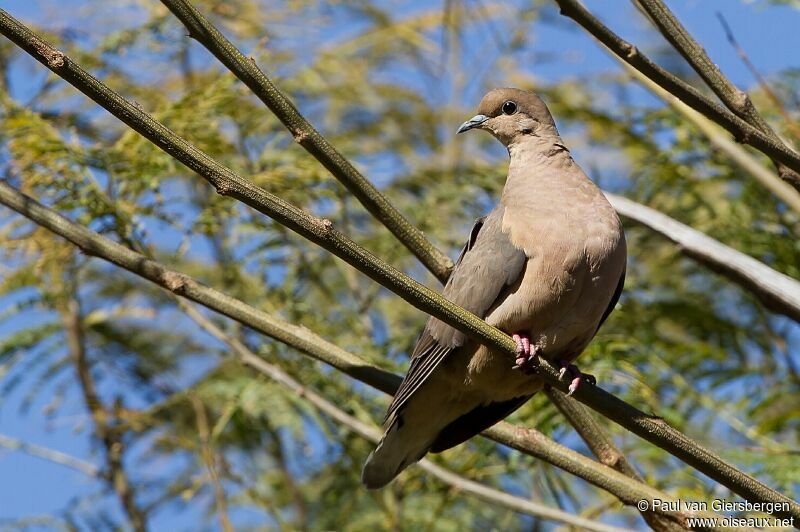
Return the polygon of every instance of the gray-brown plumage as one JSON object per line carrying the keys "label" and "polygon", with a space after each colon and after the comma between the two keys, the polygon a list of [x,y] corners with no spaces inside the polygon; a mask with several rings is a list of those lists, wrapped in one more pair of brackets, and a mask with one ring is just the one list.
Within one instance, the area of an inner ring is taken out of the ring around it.
{"label": "gray-brown plumage", "polygon": [[[412,353],[410,368],[386,414],[386,434],[366,463],[361,478],[368,488],[382,487],[409,465],[430,452],[439,452],[459,444],[507,416],[540,389],[543,383],[531,370],[539,355],[576,373],[571,363],[585,348],[617,302],[625,279],[626,245],[620,221],[611,205],[573,160],[558,133],[546,105],[537,95],[514,88],[494,89],[481,100],[477,115],[460,126],[458,133],[471,129],[486,129],[508,148],[511,163],[500,203],[487,216],[477,221],[443,293],[445,297],[514,337],[520,347],[516,365],[506,354],[493,352],[436,318],[430,318]],[[578,371],[571,389],[580,383]]]}

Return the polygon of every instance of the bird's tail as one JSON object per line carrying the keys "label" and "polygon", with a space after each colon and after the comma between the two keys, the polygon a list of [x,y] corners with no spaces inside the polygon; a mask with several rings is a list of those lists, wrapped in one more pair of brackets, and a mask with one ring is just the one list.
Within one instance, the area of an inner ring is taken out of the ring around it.
{"label": "bird's tail", "polygon": [[395,419],[376,448],[368,457],[362,471],[361,479],[363,484],[370,489],[377,489],[386,485],[408,466],[420,460],[427,452],[432,440],[428,438],[422,439],[411,430],[410,424],[406,424],[399,420]]}

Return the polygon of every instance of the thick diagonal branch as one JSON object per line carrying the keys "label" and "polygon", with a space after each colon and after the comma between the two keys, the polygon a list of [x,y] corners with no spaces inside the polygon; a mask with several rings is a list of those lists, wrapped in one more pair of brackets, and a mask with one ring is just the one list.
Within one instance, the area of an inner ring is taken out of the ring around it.
{"label": "thick diagonal branch", "polygon": [[[401,382],[400,377],[375,367],[358,357],[327,341],[305,328],[288,323],[200,283],[181,273],[171,270],[156,262],[82,226],[78,225],[0,181],[0,204],[4,204],[41,226],[63,237],[90,255],[96,256],[123,268],[175,294],[200,304],[255,330],[298,349],[302,352],[388,394],[393,394]],[[675,500],[667,495],[560,445],[533,429],[525,429],[502,422],[482,433],[491,439],[552,464],[610,492],[625,504],[632,505],[643,499]],[[688,514],[664,511],[663,515],[682,522]]]}
{"label": "thick diagonal branch", "polygon": [[432,244],[418,228],[412,224],[322,135],[312,125],[256,64],[252,58],[245,57],[228,39],[188,2],[181,0],[162,0],[163,4],[171,10],[188,29],[189,34],[209,50],[261,100],[287,128],[297,142],[315,158],[360,201],[365,208],[386,227],[442,282],[446,280],[453,265],[452,261]]}
{"label": "thick diagonal branch", "polygon": [[[510,337],[385,263],[333,228],[330,222],[310,215],[241,177],[180,137],[146,113],[111,90],[72,61],[64,54],[46,43],[4,11],[0,9],[0,32],[43,64],[79,89],[128,125],[212,184],[220,194],[232,196],[324,248],[401,297],[420,310],[432,315],[495,350],[507,353],[510,361],[515,354],[515,344]],[[800,520],[800,505],[737,469],[655,416],[649,416],[598,387],[586,386],[578,390],[576,398],[627,429],[660,447],[751,501],[769,501],[785,503],[790,509],[775,515],[796,515]],[[544,361],[539,368],[539,375],[552,386],[565,391],[567,386],[559,377],[558,369]]]}
{"label": "thick diagonal branch", "polygon": [[[407,248],[413,250],[423,263],[441,282],[446,282],[453,263],[429,243],[421,233],[402,230],[406,221],[397,213],[391,209],[391,204],[337,152],[323,136],[319,134],[272,82],[253,60],[247,58],[209,21],[188,0],[161,0],[179,19],[193,37],[204,46],[256,94],[267,107],[274,112],[299,142],[346,186],[378,220],[385,224]],[[598,425],[597,430],[603,441],[589,446],[593,449],[604,444],[608,446],[610,439]],[[570,423],[581,422],[567,416]],[[395,223],[399,219],[403,224]],[[586,437],[594,436],[588,433]]]}
{"label": "thick diagonal branch", "polygon": [[[638,50],[636,46],[622,39],[584,8],[578,0],[555,0],[564,16],[570,17],[622,59],[691,107],[728,130],[736,139],[761,151],[769,157],[777,164],[785,165],[796,173],[800,171],[800,155],[779,140],[771,137],[724,107],[708,98],[695,88],[659,66]],[[800,180],[793,179],[791,175],[786,174],[781,176],[800,191]]]}

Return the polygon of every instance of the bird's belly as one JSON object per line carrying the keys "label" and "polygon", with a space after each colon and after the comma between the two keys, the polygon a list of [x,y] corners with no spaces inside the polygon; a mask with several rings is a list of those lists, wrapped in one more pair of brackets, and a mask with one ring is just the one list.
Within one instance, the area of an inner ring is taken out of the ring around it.
{"label": "bird's belly", "polygon": [[600,320],[612,297],[624,269],[625,255],[624,245],[620,250],[613,246],[598,250],[585,247],[558,250],[559,256],[541,256],[529,259],[522,277],[490,311],[485,318],[488,323],[508,333],[525,332],[529,334],[532,343],[541,349],[543,356],[549,359],[577,356],[594,336]]}

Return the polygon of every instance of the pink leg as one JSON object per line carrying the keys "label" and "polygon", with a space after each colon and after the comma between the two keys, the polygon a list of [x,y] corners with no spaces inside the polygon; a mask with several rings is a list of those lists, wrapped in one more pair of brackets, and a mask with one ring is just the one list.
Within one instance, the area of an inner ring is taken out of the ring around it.
{"label": "pink leg", "polygon": [[568,374],[571,381],[568,390],[568,396],[574,395],[575,390],[576,392],[584,380],[592,385],[596,385],[597,379],[592,375],[582,373],[577,366],[566,361],[561,361],[557,362],[561,369],[558,377],[563,380]]}
{"label": "pink leg", "polygon": [[527,374],[531,374],[535,372],[539,364],[539,347],[531,345],[530,338],[527,333],[523,332],[512,333],[512,338],[515,342],[517,347],[516,351],[517,355],[513,369],[518,369]]}

